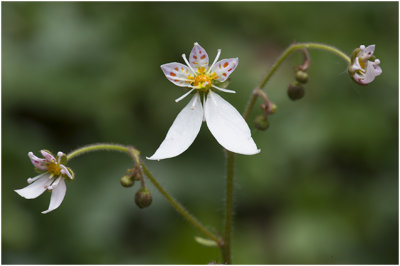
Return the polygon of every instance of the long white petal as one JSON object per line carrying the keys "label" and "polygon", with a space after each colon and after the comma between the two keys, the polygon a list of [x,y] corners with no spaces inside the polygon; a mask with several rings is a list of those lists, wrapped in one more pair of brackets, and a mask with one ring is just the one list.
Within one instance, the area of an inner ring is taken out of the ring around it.
{"label": "long white petal", "polygon": [[226,149],[236,153],[248,155],[256,154],[260,152],[251,136],[250,130],[246,122],[238,111],[229,103],[217,94],[211,91],[209,93],[204,107],[206,122],[209,129],[218,142]]}
{"label": "long white petal", "polygon": [[48,210],[41,212],[44,214],[45,214],[59,207],[63,200],[65,196],[66,192],[66,185],[64,179],[65,178],[59,177],[59,182],[52,191],[50,202]]}
{"label": "long white petal", "polygon": [[173,157],[177,156],[187,150],[193,142],[198,134],[202,123],[203,114],[203,110],[199,95],[197,92],[192,99],[183,109],[178,115],[167,133],[166,137],[160,146],[152,156],[146,159],[153,160],[159,160]]}
{"label": "long white petal", "polygon": [[37,197],[41,195],[47,189],[47,185],[51,185],[50,184],[53,180],[54,179],[49,179],[50,175],[46,173],[46,174],[43,175],[38,179],[31,184],[21,189],[15,190],[19,195],[27,199],[32,199]]}

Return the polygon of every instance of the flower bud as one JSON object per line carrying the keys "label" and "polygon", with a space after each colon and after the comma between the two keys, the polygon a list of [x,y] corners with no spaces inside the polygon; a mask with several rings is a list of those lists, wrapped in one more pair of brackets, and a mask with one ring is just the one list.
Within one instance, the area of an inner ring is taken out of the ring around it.
{"label": "flower bud", "polygon": [[309,78],[307,72],[301,71],[303,70],[298,70],[296,73],[296,77],[295,75],[296,81],[298,81],[300,83],[305,84],[307,83]]}
{"label": "flower bud", "polygon": [[135,201],[136,205],[140,208],[144,208],[150,206],[152,202],[152,196],[150,192],[147,188],[142,188],[136,193],[135,197]]}
{"label": "flower bud", "polygon": [[126,176],[123,176],[120,180],[122,186],[125,187],[129,187],[133,186],[134,182],[134,181],[130,176],[124,175]]}
{"label": "flower bud", "polygon": [[303,98],[304,94],[305,94],[305,90],[301,83],[297,83],[299,82],[295,82],[290,84],[289,85],[288,90],[287,92],[290,99],[294,101],[295,100],[297,100]]}
{"label": "flower bud", "polygon": [[269,123],[267,119],[264,115],[260,115],[256,117],[254,121],[254,124],[257,129],[264,131],[269,128]]}
{"label": "flower bud", "polygon": [[272,104],[269,111],[271,113],[269,114],[274,114],[277,110],[277,105],[273,103]]}
{"label": "flower bud", "polygon": [[136,181],[141,180],[141,173],[138,167],[136,165],[135,167],[127,170],[126,173],[127,176],[131,177],[133,181]]}

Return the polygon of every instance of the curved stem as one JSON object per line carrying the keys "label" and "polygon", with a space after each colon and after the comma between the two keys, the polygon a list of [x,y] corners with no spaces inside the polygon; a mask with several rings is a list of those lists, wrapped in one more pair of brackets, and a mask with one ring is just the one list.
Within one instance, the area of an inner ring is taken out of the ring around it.
{"label": "curved stem", "polygon": [[294,43],[287,48],[281,55],[273,65],[259,86],[253,92],[249,102],[243,115],[244,119],[247,120],[253,108],[255,103],[258,96],[256,90],[262,89],[285,59],[292,53],[300,49],[308,48],[309,49],[318,49],[327,51],[335,54],[344,59],[348,63],[352,62],[351,61],[350,57],[338,49],[332,46],[324,44],[318,43]]}
{"label": "curved stem", "polygon": [[222,250],[223,259],[223,263],[228,264],[232,264],[231,251],[231,238],[232,234],[233,214],[233,203],[234,183],[233,178],[234,180],[234,153],[227,150],[227,157],[226,155],[227,165],[227,171],[226,176],[227,174],[226,188],[225,211],[224,237],[224,244]]}
{"label": "curved stem", "polygon": [[196,228],[218,244],[220,246],[222,246],[222,240],[216,235],[210,231],[204,226],[191,214],[176,200],[160,185],[149,171],[145,165],[140,160],[139,155],[139,151],[132,147],[125,146],[117,144],[112,144],[100,143],[82,147],[70,152],[67,156],[68,161],[85,153],[103,150],[110,151],[115,151],[127,153],[134,160],[136,164],[138,164],[149,179],[159,191],[175,209],[181,215]]}
{"label": "curved stem", "polygon": [[179,213],[194,226],[200,231],[206,235],[206,236],[214,241],[220,246],[221,246],[221,242],[222,242],[220,238],[210,231],[203,225],[191,214],[178,202],[170,195],[168,194],[164,188],[160,185],[147,168],[142,161],[141,165],[146,175],[153,184],[160,192]]}
{"label": "curved stem", "polygon": [[97,143],[99,144],[94,144],[85,146],[77,149],[71,152],[67,155],[67,159],[68,161],[85,153],[103,150],[108,151],[117,151],[127,153],[129,154],[129,147],[117,144]]}

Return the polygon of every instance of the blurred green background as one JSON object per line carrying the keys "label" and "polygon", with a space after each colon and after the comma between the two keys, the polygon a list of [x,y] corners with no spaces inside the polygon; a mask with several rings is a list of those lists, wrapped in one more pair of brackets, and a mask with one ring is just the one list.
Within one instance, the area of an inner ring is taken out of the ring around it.
{"label": "blurred green background", "polygon": [[[49,192],[34,200],[22,199],[12,190],[26,186],[26,178],[36,175],[26,153],[43,149],[68,152],[83,145],[99,142],[111,142],[134,145],[147,157],[159,146],[176,115],[188,101],[174,102],[185,91],[166,80],[159,65],[170,62],[182,62],[181,53],[189,54],[194,42],[200,42],[213,60],[218,48],[222,49],[221,58],[240,57],[240,64],[232,75],[230,87],[236,94],[220,94],[242,112],[253,88],[257,86],[280,53],[293,42],[313,41],[334,45],[348,54],[361,44],[376,44],[376,53],[384,73],[368,86],[359,86],[348,77],[346,64],[341,58],[323,51],[311,50],[311,64],[305,98],[294,103],[287,98],[286,88],[294,79],[293,67],[301,63],[301,54],[294,54],[280,68],[266,88],[270,97],[278,106],[278,112],[270,118],[271,127],[265,132],[256,131],[251,123],[253,137],[262,152],[255,156],[237,155],[235,215],[233,242],[233,261],[238,264],[354,264],[398,264],[398,6],[397,2],[263,3],[224,2],[184,3],[149,3],[10,2],[2,4],[2,263],[11,264],[147,264],[205,264],[220,259],[219,249],[200,246],[194,239],[199,233],[182,219],[152,185],[153,205],[141,211],[134,203],[134,195],[139,185],[127,189],[120,186],[119,179],[132,164],[124,154],[102,152],[89,154],[69,162],[77,177],[68,187],[66,196],[60,208],[46,215],[39,213],[49,207]],[[224,153],[205,125],[193,145],[182,156],[158,162],[145,161],[161,184],[206,224],[218,230],[222,229],[224,182]],[[261,111],[257,106],[251,120]]]}

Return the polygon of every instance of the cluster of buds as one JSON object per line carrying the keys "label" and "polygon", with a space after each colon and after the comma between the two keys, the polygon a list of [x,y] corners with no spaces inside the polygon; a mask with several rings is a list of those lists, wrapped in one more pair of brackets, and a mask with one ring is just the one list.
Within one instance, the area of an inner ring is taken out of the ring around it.
{"label": "cluster of buds", "polygon": [[147,188],[145,184],[142,170],[138,164],[136,166],[132,168],[127,170],[125,176],[121,177],[120,182],[123,187],[129,187],[133,186],[135,181],[140,181],[141,185],[140,189],[136,192],[135,197],[135,201],[136,205],[140,208],[144,208],[150,206],[152,202],[152,196],[150,192]]}
{"label": "cluster of buds", "polygon": [[132,168],[127,170],[125,175],[120,179],[121,185],[124,187],[129,187],[133,186],[135,181],[137,181],[141,180],[141,174],[140,169],[136,166]]}
{"label": "cluster of buds", "polygon": [[306,72],[310,64],[310,58],[307,50],[305,48],[303,51],[304,59],[304,63],[301,65],[296,67],[295,81],[288,85],[287,93],[289,98],[294,101],[303,98],[305,94],[305,90],[304,86],[308,81],[309,80],[308,73]]}

